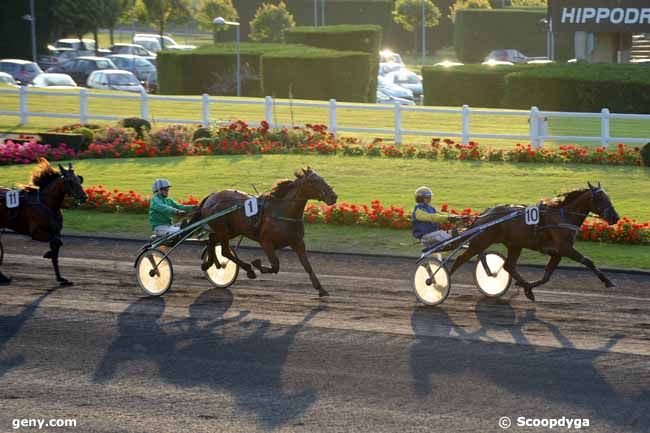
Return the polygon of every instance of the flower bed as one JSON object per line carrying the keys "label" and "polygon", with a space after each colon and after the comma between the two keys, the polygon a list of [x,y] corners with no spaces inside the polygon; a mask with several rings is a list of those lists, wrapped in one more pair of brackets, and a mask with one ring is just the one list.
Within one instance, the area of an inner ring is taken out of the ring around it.
{"label": "flower bed", "polygon": [[[437,160],[531,162],[624,165],[642,165],[640,149],[620,144],[609,149],[602,147],[591,148],[571,145],[561,146],[557,149],[545,148],[534,148],[529,144],[520,144],[508,149],[496,149],[473,142],[462,144],[449,139],[433,138],[428,146],[396,145],[385,143],[381,138],[365,144],[360,138],[335,136],[324,125],[310,124],[303,127],[271,129],[267,122],[262,121],[260,127],[253,127],[242,121],[236,121],[227,126],[197,129],[179,125],[166,126],[150,133],[142,132],[139,139],[133,129],[116,126],[108,126],[91,130],[76,124],[62,129],[67,130],[78,126],[95,136],[86,149],[76,154],[63,145],[56,147],[34,143],[19,145],[14,143],[0,144],[0,164],[28,163],[35,161],[38,156],[45,156],[54,159],[77,157],[82,158],[109,158],[184,155],[285,154],[293,153],[308,154],[383,157],[390,158],[413,158]],[[48,150],[37,149],[38,145]],[[19,146],[27,146],[27,150]]]}
{"label": "flower bed", "polygon": [[[362,204],[352,204],[344,202],[333,205],[327,205],[322,203],[308,204],[305,209],[304,218],[306,222],[339,225],[356,225],[397,229],[409,229],[411,225],[410,218],[411,213],[396,205],[385,206],[378,200],[373,200],[370,205]],[[625,244],[650,244],[650,222],[638,222],[633,219],[622,217],[616,225],[611,226],[599,219],[587,219],[580,229],[578,236],[580,240]],[[144,213],[148,212],[150,197],[141,195],[134,191],[123,192],[116,189],[110,190],[100,185],[85,189],[89,199],[83,204],[82,208],[111,212],[123,212]],[[440,211],[460,215],[477,215],[480,213],[470,208],[460,209],[452,209],[445,202],[440,206]],[[179,201],[183,204],[194,205],[200,204],[200,200],[190,195],[187,199]]]}

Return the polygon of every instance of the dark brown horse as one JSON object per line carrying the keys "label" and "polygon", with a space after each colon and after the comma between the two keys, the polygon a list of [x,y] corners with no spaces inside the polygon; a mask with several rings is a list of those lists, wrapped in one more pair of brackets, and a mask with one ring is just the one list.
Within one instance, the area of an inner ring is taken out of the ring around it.
{"label": "dark brown horse", "polygon": [[[263,273],[277,273],[279,269],[279,260],[274,251],[287,245],[294,250],[320,296],[325,296],[329,293],[322,288],[307,258],[303,239],[304,233],[303,213],[308,200],[313,199],[321,200],[330,205],[336,203],[337,195],[322,177],[308,167],[295,172],[296,180],[283,180],[276,183],[270,192],[262,194],[258,199],[259,213],[252,217],[246,217],[243,208],[209,222],[210,231],[206,259],[202,265],[202,269],[206,270],[215,262],[214,249],[217,244],[221,244],[222,254],[245,270],[248,278],[257,278],[253,266]],[[237,204],[242,204],[252,196],[236,190],[224,190],[210,195],[203,200],[194,221],[204,218]],[[242,235],[260,243],[271,264],[270,268],[262,265],[258,258],[249,264],[241,260],[229,247],[229,239]]]}
{"label": "dark brown horse", "polygon": [[[59,164],[59,171],[55,170],[45,158],[40,158],[37,166],[32,173],[31,180],[32,185],[21,188],[19,206],[15,208],[8,208],[5,197],[8,189],[0,188],[0,229],[9,229],[21,234],[31,236],[32,239],[50,243],[50,250],[43,257],[51,259],[56,276],[56,280],[64,287],[73,284],[61,276],[58,264],[59,250],[62,244],[61,235],[63,220],[61,209],[66,195],[82,202],[86,200],[87,196],[81,185],[83,181],[82,177],[75,174],[71,164],[67,170]],[[0,284],[8,284],[12,280],[0,272]]]}
{"label": "dark brown horse", "polygon": [[[472,257],[484,251],[492,244],[501,243],[507,247],[507,258],[503,267],[513,276],[518,285],[524,288],[526,296],[534,301],[533,288],[547,282],[563,257],[567,257],[584,265],[595,273],[607,288],[616,286],[594,265],[592,260],[577,251],[574,247],[577,232],[589,213],[593,213],[611,224],[617,224],[619,216],[613,206],[608,195],[599,183],[597,187],[588,184],[588,188],[574,190],[550,200],[544,200],[539,204],[540,218],[538,225],[527,225],[523,216],[490,227],[469,242],[469,247],[454,263],[450,273],[452,273]],[[517,261],[523,248],[541,252],[550,256],[542,279],[531,282],[526,282],[516,269]],[[474,221],[472,226],[478,226],[484,223],[495,220],[514,211],[522,211],[523,206],[503,205],[487,210]]]}

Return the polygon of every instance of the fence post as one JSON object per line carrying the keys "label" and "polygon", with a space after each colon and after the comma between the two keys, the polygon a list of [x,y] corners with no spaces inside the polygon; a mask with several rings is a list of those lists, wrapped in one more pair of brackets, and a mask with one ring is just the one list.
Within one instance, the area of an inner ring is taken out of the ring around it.
{"label": "fence post", "polygon": [[202,119],[203,127],[209,127],[210,123],[210,106],[209,95],[204,93],[203,95],[202,93]]}
{"label": "fence post", "polygon": [[529,129],[530,139],[531,143],[534,148],[540,148],[539,130],[540,132],[539,125],[539,111],[538,107],[534,106],[531,108],[529,120]]}
{"label": "fence post", "polygon": [[330,99],[329,102],[329,125],[328,127],[331,133],[335,135],[336,134],[337,124],[336,104],[336,100],[334,99]]}
{"label": "fence post", "polygon": [[147,95],[146,91],[144,89],[141,91],[140,108],[140,116],[142,119],[149,120],[148,98]]}
{"label": "fence post", "polygon": [[606,108],[601,109],[601,143],[603,147],[607,148],[609,143],[610,133],[610,111]]}
{"label": "fence post", "polygon": [[83,125],[87,123],[88,107],[88,97],[86,88],[81,88],[80,91],[80,123]]}
{"label": "fence post", "polygon": [[276,127],[273,123],[273,103],[274,105],[273,98],[270,96],[266,96],[265,99],[265,121],[272,127]]}
{"label": "fence post", "polygon": [[468,105],[462,105],[462,135],[461,140],[462,144],[468,144],[470,137],[470,129],[469,125],[470,117],[469,119],[470,114],[470,110]]}
{"label": "fence post", "polygon": [[396,144],[401,144],[402,138],[401,130],[402,116],[402,108],[400,102],[395,102],[394,109],[394,125],[395,133],[394,131],[395,141]]}
{"label": "fence post", "polygon": [[28,119],[27,96],[27,87],[22,85],[19,89],[19,101],[20,121],[20,125],[24,125],[28,123]]}

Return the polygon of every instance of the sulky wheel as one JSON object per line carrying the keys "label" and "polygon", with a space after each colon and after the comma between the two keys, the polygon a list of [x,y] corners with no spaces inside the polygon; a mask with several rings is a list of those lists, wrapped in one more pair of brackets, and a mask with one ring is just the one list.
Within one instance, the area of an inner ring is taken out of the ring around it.
{"label": "sulky wheel", "polygon": [[144,252],[138,257],[135,268],[137,281],[142,290],[151,296],[161,296],[171,287],[173,279],[173,268],[170,260],[160,251],[156,249],[151,249]]}
{"label": "sulky wheel", "polygon": [[[215,259],[219,262],[220,267],[214,264],[204,272],[207,279],[215,288],[227,288],[235,282],[238,276],[239,268],[238,264],[223,256],[221,252],[221,245],[215,245]],[[204,260],[207,253],[207,248],[203,251],[202,260]]]}
{"label": "sulky wheel", "polygon": [[484,252],[485,261],[492,275],[490,276],[484,267],[481,260],[478,261],[474,272],[474,281],[479,290],[487,297],[495,298],[503,295],[509,288],[512,281],[512,277],[504,268],[505,258],[501,254],[494,252]]}
{"label": "sulky wheel", "polygon": [[450,277],[448,271],[442,262],[432,257],[429,257],[419,262],[413,276],[414,291],[418,300],[427,305],[438,305],[445,301],[450,291]]}

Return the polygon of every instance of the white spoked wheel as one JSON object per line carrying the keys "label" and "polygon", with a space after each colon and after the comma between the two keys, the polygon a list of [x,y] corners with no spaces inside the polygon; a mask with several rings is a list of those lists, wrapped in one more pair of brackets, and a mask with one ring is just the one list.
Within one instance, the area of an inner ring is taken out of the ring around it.
{"label": "white spoked wheel", "polygon": [[149,296],[161,296],[171,287],[173,279],[173,268],[170,260],[160,251],[156,249],[151,249],[141,254],[136,263],[136,276],[138,284]]}
{"label": "white spoked wheel", "polygon": [[494,252],[486,252],[485,259],[491,274],[493,275],[489,276],[480,260],[477,263],[474,273],[474,281],[476,285],[483,294],[488,297],[494,298],[502,296],[510,287],[512,280],[511,275],[504,269],[505,259],[501,254]]}
{"label": "white spoked wheel", "polygon": [[445,301],[450,292],[450,277],[448,271],[441,261],[431,257],[429,257],[419,263],[414,273],[413,278],[414,291],[418,300],[427,305],[438,305]]}
{"label": "white spoked wheel", "polygon": [[[216,288],[227,288],[235,282],[238,276],[239,268],[238,264],[222,255],[221,245],[215,245],[215,259],[219,262],[220,267],[214,264],[204,272],[209,282]],[[207,253],[207,248],[203,253],[202,260],[204,260]]]}

